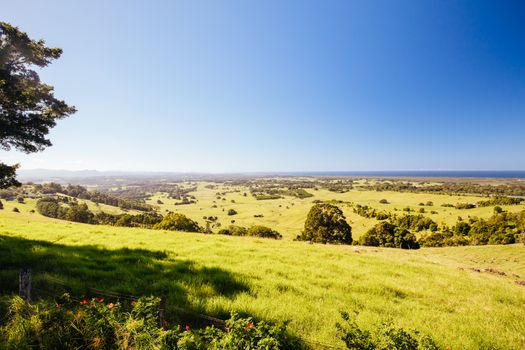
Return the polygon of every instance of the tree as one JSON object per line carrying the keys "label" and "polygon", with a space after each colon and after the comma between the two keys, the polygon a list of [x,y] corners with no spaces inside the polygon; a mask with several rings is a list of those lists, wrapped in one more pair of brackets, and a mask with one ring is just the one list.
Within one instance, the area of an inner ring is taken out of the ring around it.
{"label": "tree", "polygon": [[157,223],[154,227],[155,229],[168,230],[184,231],[191,232],[200,232],[201,230],[197,222],[194,221],[182,214],[178,213],[168,213],[161,222]]}
{"label": "tree", "polygon": [[335,243],[352,244],[352,239],[351,228],[347,222],[343,212],[336,206],[324,203],[326,204],[315,204],[310,210],[307,216],[302,234],[296,238],[300,240],[308,240],[313,242],[326,243]]}
{"label": "tree", "polygon": [[[75,107],[67,105],[65,102],[54,97],[53,87],[41,82],[38,73],[32,68],[37,67],[43,68],[62,55],[62,50],[58,48],[48,48],[43,40],[32,40],[23,32],[16,27],[4,22],[0,22],[0,148],[7,151],[13,148],[28,153],[41,151],[52,144],[46,136],[55,125],[57,120],[69,116],[76,111]],[[16,179],[16,171],[18,165],[7,165],[0,162],[0,189],[20,184]]]}
{"label": "tree", "polygon": [[400,227],[388,222],[381,222],[365,233],[360,239],[360,244],[367,246],[375,246],[396,248],[409,249],[417,249],[420,247],[414,234],[410,233],[407,229]]}

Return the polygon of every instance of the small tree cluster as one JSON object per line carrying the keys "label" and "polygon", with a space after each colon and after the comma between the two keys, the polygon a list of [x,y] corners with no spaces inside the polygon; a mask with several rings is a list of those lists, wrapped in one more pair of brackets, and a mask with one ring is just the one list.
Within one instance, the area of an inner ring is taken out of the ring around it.
{"label": "small tree cluster", "polygon": [[296,238],[299,240],[304,240],[321,243],[329,243],[352,244],[352,234],[350,225],[347,223],[342,211],[336,206],[325,203],[323,204],[315,204],[310,210],[306,219],[303,232]]}
{"label": "small tree cluster", "polygon": [[419,247],[416,236],[406,229],[397,226],[391,223],[385,222],[380,222],[362,236],[359,241],[361,245],[369,246],[384,247],[408,249],[418,249]]}

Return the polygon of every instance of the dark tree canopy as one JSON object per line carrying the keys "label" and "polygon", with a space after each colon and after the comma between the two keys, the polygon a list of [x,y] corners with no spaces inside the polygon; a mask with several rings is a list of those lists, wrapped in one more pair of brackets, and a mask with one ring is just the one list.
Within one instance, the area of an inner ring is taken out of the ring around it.
{"label": "dark tree canopy", "polygon": [[320,243],[335,243],[352,244],[352,239],[351,228],[347,222],[343,212],[336,206],[329,204],[316,204],[310,209],[305,222],[304,230],[301,235],[297,237],[300,240],[307,240]]}
{"label": "dark tree canopy", "polygon": [[416,236],[406,229],[387,222],[380,222],[364,234],[360,239],[360,244],[367,246],[375,246],[408,249],[419,249],[419,244],[417,241]]}
{"label": "dark tree canopy", "polygon": [[[55,125],[57,120],[68,116],[75,112],[75,108],[54,97],[53,87],[40,82],[38,73],[32,68],[39,67],[45,67],[62,54],[62,49],[46,47],[44,40],[31,40],[26,33],[22,32],[16,27],[4,22],[0,22],[0,149],[7,150],[14,148],[27,153],[38,152],[51,145],[51,141],[45,137]],[[19,185],[15,178],[17,165],[11,166],[0,163],[0,189],[14,185]]]}

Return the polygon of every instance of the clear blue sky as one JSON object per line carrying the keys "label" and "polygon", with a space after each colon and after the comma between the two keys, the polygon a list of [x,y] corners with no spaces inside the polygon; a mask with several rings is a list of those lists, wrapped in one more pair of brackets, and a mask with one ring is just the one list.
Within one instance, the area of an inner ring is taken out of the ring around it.
{"label": "clear blue sky", "polygon": [[318,1],[218,1],[69,1],[3,1],[0,19],[18,26],[34,38],[44,38],[49,45],[63,48],[64,56],[40,73],[43,81],[55,86],[57,95],[78,108],[76,115],[60,122],[49,136],[55,145],[38,154],[26,155],[12,151],[0,153],[0,159],[8,163],[21,162],[24,168],[227,172],[246,171],[374,170],[427,169],[525,169],[525,1]]}

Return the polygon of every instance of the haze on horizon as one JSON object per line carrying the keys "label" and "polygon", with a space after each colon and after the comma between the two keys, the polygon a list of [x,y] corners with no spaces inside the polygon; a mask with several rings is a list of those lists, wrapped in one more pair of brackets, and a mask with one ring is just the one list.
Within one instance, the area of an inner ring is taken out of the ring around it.
{"label": "haze on horizon", "polygon": [[62,57],[40,72],[43,81],[55,87],[56,96],[77,107],[78,113],[60,122],[50,135],[54,146],[40,153],[28,155],[13,151],[0,153],[0,158],[8,164],[21,162],[23,169],[41,168],[75,170],[87,169],[138,171],[201,172],[247,172],[434,169],[525,170],[523,135],[525,128],[525,3],[521,1],[474,1],[452,2],[430,1],[274,1],[256,2],[234,1],[159,1],[155,3],[99,0],[87,2],[31,1],[2,3],[2,20],[19,27],[33,38],[64,50]]}

